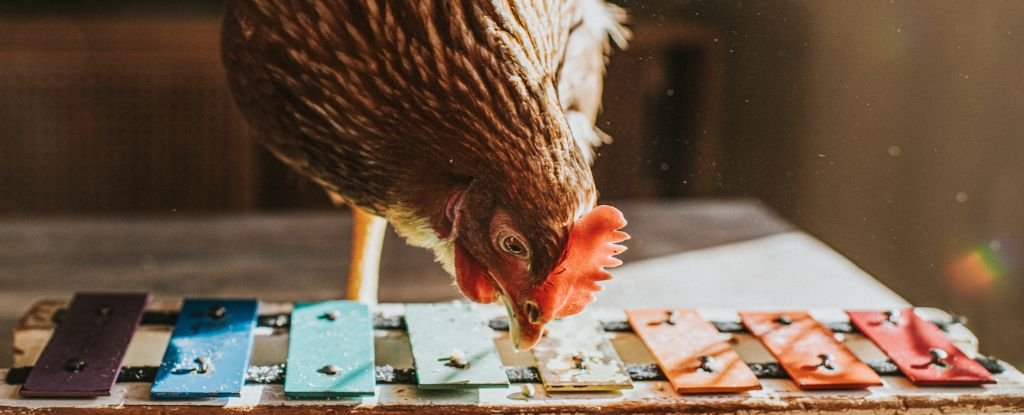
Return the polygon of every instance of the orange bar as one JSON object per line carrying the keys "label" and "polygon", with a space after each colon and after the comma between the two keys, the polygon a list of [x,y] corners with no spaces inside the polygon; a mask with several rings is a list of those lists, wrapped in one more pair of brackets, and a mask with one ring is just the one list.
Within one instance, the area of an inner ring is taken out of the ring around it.
{"label": "orange bar", "polygon": [[760,389],[759,381],[751,370],[721,337],[720,333],[709,323],[701,318],[696,311],[688,309],[669,310],[661,309],[626,309],[627,317],[635,332],[645,343],[673,387],[679,393],[726,393]]}
{"label": "orange bar", "polygon": [[995,383],[994,378],[981,364],[967,356],[948,339],[936,325],[917,316],[912,308],[886,311],[848,311],[851,322],[889,356],[906,376],[916,385],[975,385]]}
{"label": "orange bar", "polygon": [[806,311],[790,311],[788,312],[739,312],[741,320],[751,333],[756,336],[780,364],[798,386],[803,389],[858,389],[882,385],[881,379],[872,369],[862,362],[835,338],[831,330],[815,320]]}

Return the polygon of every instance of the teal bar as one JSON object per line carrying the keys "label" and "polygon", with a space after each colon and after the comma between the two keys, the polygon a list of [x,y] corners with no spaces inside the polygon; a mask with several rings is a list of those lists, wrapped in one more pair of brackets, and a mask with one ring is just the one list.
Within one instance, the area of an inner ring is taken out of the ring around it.
{"label": "teal bar", "polygon": [[330,301],[314,303],[297,303],[292,313],[284,393],[288,398],[329,398],[373,395],[376,387],[373,323],[369,308],[365,305],[349,301]]}
{"label": "teal bar", "polygon": [[[492,331],[476,310],[464,303],[440,303],[436,304],[406,304],[405,319],[414,360],[419,387],[423,389],[483,388],[496,388],[507,387],[508,380],[495,346]],[[461,358],[461,362],[453,362],[450,357],[454,354]]]}

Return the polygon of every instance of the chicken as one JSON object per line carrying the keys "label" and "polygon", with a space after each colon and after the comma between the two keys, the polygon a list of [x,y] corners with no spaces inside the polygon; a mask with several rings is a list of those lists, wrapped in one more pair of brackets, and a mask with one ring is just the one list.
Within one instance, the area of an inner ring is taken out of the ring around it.
{"label": "chicken", "polygon": [[[430,249],[468,299],[482,303],[503,301],[509,314],[510,332],[517,349],[529,349],[540,339],[545,322],[580,312],[600,288],[596,282],[611,277],[605,269],[622,263],[613,256],[623,251],[625,218],[614,207],[595,207],[597,194],[589,165],[596,146],[609,139],[593,125],[599,109],[606,61],[612,42],[624,47],[629,32],[620,25],[625,12],[600,0],[562,0],[342,1],[230,0],[227,6],[222,35],[222,54],[232,92],[242,112],[264,145],[287,165],[322,186],[340,202],[353,206],[357,228],[353,271],[374,273],[385,219],[410,244]],[[375,291],[375,281],[370,281],[361,289]]]}

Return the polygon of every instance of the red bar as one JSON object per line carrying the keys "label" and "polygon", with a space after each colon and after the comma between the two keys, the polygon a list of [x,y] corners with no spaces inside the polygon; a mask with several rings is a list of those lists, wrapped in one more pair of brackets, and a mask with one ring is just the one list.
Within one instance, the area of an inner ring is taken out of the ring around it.
{"label": "red bar", "polygon": [[867,337],[892,359],[900,369],[915,385],[975,385],[995,383],[994,377],[980,364],[966,355],[950,341],[936,325],[918,317],[912,308],[887,311],[847,311],[850,321]]}

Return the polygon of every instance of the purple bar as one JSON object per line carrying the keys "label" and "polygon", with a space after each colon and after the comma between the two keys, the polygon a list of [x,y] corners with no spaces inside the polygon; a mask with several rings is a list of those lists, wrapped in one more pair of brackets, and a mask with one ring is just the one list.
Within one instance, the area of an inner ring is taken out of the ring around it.
{"label": "purple bar", "polygon": [[93,293],[76,293],[69,307],[64,313],[51,338],[30,373],[20,392],[23,397],[84,397],[109,396],[111,389],[117,378],[130,341],[150,300],[149,294],[143,293],[121,294]]}

